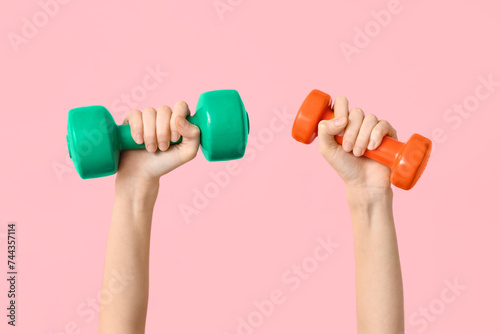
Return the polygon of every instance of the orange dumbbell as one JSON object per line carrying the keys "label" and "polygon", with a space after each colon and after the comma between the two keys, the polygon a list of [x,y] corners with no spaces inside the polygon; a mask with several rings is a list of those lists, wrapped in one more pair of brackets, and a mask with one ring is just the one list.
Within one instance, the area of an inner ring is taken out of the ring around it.
{"label": "orange dumbbell", "polygon": [[[379,147],[374,150],[366,150],[364,156],[383,164],[391,169],[391,183],[397,187],[406,190],[411,189],[416,183],[422,174],[427,164],[432,148],[432,141],[418,134],[413,134],[406,143],[402,143],[388,136],[384,137]],[[320,121],[334,118],[334,114],[332,108],[332,98],[327,94],[318,90],[313,90],[307,97],[303,103],[297,115],[293,126],[292,133],[293,138],[302,143],[309,144],[317,137],[318,125]],[[340,136],[335,136],[336,141],[341,145],[343,138]]]}

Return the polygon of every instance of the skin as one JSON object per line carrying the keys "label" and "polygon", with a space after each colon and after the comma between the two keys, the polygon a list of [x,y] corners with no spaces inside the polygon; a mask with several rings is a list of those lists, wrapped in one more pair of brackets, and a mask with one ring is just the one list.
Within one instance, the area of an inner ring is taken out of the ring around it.
{"label": "skin", "polygon": [[[124,122],[130,124],[132,136],[138,144],[145,143],[147,150],[134,150],[122,152],[115,184],[115,196],[106,255],[102,291],[113,291],[111,300],[101,301],[100,310],[99,333],[103,334],[122,333],[120,334],[144,333],[145,329],[148,300],[150,235],[154,205],[158,194],[160,177],[191,160],[196,156],[199,147],[200,129],[187,121],[186,116],[190,114],[186,102],[178,102],[172,111],[167,105],[156,109],[148,108],[142,111],[135,110],[128,114]],[[127,284],[120,290],[116,279],[117,273],[127,278]],[[180,134],[184,138],[180,144],[169,146],[170,141],[178,141]]]}
{"label": "skin", "polygon": [[[100,308],[99,334],[136,334],[145,332],[148,299],[150,235],[154,205],[159,191],[160,177],[191,160],[196,156],[199,146],[200,130],[185,119],[190,110],[185,102],[178,102],[172,111],[167,105],[156,109],[135,110],[128,114],[124,122],[130,124],[132,136],[138,144],[145,143],[147,150],[134,150],[122,152],[115,184],[115,197],[107,248],[102,289],[108,292],[106,299],[102,298]],[[401,334],[404,328],[402,283],[394,221],[392,213],[392,192],[389,179],[390,173],[389,168],[361,156],[366,149],[376,149],[386,134],[396,138],[396,132],[388,122],[378,120],[374,115],[366,115],[359,109],[349,110],[347,99],[340,97],[334,103],[335,119],[321,122],[319,126],[319,150],[345,182],[353,223],[356,272],[358,331],[363,334],[370,333]],[[341,133],[344,137],[343,148],[334,140],[334,136]],[[178,140],[181,134],[183,138],[182,143],[170,147],[169,142]],[[123,278],[117,281],[117,274]]]}
{"label": "skin", "polygon": [[[404,334],[404,311],[402,278],[392,206],[393,195],[390,180],[390,168],[362,156],[365,151],[377,148],[385,135],[398,139],[396,131],[387,121],[379,121],[375,115],[366,115],[359,107],[349,110],[348,101],[345,97],[338,97],[334,103],[334,119],[320,122],[318,127],[319,151],[344,181],[346,186],[346,195],[351,213],[354,239],[356,278],[356,290],[358,333],[363,334]],[[339,145],[334,138],[335,134],[343,136],[343,146]]]}

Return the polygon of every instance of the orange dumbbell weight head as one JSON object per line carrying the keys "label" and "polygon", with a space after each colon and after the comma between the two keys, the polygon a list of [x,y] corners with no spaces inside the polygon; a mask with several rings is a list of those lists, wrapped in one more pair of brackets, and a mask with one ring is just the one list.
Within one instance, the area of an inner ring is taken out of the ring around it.
{"label": "orange dumbbell weight head", "polygon": [[[391,183],[400,188],[406,190],[411,189],[419,179],[423,172],[429,159],[432,148],[432,143],[429,139],[414,133],[406,143],[402,143],[390,137],[386,136],[378,148],[372,151],[368,150],[364,153],[365,157],[369,158],[385,165],[391,169]],[[300,108],[295,120],[292,131],[293,138],[300,142],[307,144],[312,143],[317,136],[318,126],[319,121],[332,119],[334,115],[332,108],[332,98],[327,94],[318,90],[313,90],[307,97]],[[334,136],[338,143],[342,145],[342,137]]]}

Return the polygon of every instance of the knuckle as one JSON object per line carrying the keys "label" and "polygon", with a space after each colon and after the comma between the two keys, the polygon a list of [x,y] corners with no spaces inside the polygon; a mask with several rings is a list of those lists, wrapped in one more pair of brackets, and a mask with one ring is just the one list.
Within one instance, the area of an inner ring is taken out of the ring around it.
{"label": "knuckle", "polygon": [[143,110],[143,114],[154,115],[156,115],[156,111],[155,109],[151,107],[148,107]]}
{"label": "knuckle", "polygon": [[344,96],[338,96],[335,100],[335,102],[346,103],[348,102],[348,99]]}
{"label": "knuckle", "polygon": [[370,114],[365,115],[365,119],[371,122],[376,123],[378,122],[378,119],[376,115],[370,113]]}
{"label": "knuckle", "polygon": [[175,109],[180,108],[186,108],[188,107],[186,102],[184,101],[177,101],[174,106]]}
{"label": "knuckle", "polygon": [[390,128],[391,126],[389,122],[385,120],[380,120],[379,123],[382,127],[386,128]]}
{"label": "knuckle", "polygon": [[172,110],[169,106],[163,105],[158,109],[169,114],[173,113],[172,112]]}
{"label": "knuckle", "polygon": [[125,124],[131,124],[135,123],[141,119],[141,112],[138,110],[133,110],[129,112],[125,118]]}
{"label": "knuckle", "polygon": [[136,109],[135,109],[131,111],[130,111],[128,115],[130,118],[135,117],[137,117],[141,115],[141,111],[140,111]]}
{"label": "knuckle", "polygon": [[357,116],[363,116],[364,114],[363,110],[359,108],[353,108],[352,110],[351,108],[350,115]]}

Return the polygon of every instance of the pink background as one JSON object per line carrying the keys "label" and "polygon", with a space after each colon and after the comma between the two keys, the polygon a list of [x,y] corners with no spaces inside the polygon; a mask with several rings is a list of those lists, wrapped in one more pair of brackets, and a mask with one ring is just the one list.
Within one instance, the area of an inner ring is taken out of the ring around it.
{"label": "pink background", "polygon": [[[275,110],[292,116],[313,87],[350,98],[351,104],[392,122],[403,141],[416,132],[434,139],[435,149],[423,178],[410,193],[395,189],[395,212],[404,280],[407,333],[499,333],[499,272],[498,162],[500,87],[482,88],[480,101],[475,96],[481,77],[500,82],[498,34],[500,6],[497,0],[451,1],[400,1],[397,11],[379,32],[372,13],[392,7],[392,0],[363,1],[315,0],[304,1],[220,0],[232,9],[219,16],[212,0],[168,1],[70,1],[54,9],[47,21],[37,0],[8,3],[0,12],[1,26],[2,156],[0,256],[4,278],[6,258],[5,234],[7,222],[17,221],[19,241],[18,328],[12,329],[2,314],[1,333],[96,333],[97,314],[84,304],[99,293],[113,196],[113,178],[81,181],[68,159],[65,138],[68,109],[97,103],[108,107],[120,123],[125,115],[121,94],[134,94],[139,109],[186,100],[194,109],[200,92],[227,88],[238,89],[251,116],[251,141],[246,158],[236,161],[239,173],[230,177],[229,183],[214,189],[210,173],[226,170],[228,163],[208,163],[201,154],[192,162],[164,177],[154,217],[148,333],[237,333],[238,317],[248,319],[257,310],[253,302],[270,298],[271,290],[282,290],[285,300],[253,333],[355,333],[354,267],[351,222],[344,196],[344,185],[312,145],[306,146],[291,140],[291,120],[276,121]],[[293,264],[300,264],[314,253],[318,238],[329,237],[340,245],[295,291],[282,278]],[[195,191],[208,188],[217,193],[187,222],[179,211],[184,204],[192,206]],[[356,29],[372,29],[370,41],[348,60],[341,51],[342,42],[354,45]],[[8,38],[23,33],[23,18],[33,22],[33,15],[41,27],[15,48]],[[169,73],[151,91],[140,88],[151,67]],[[443,303],[441,293],[455,279],[464,287],[451,302]],[[465,103],[471,112],[461,116],[446,110]],[[0,283],[1,309],[5,310],[7,285],[5,279]],[[432,320],[427,320],[418,313],[430,307]]]}

